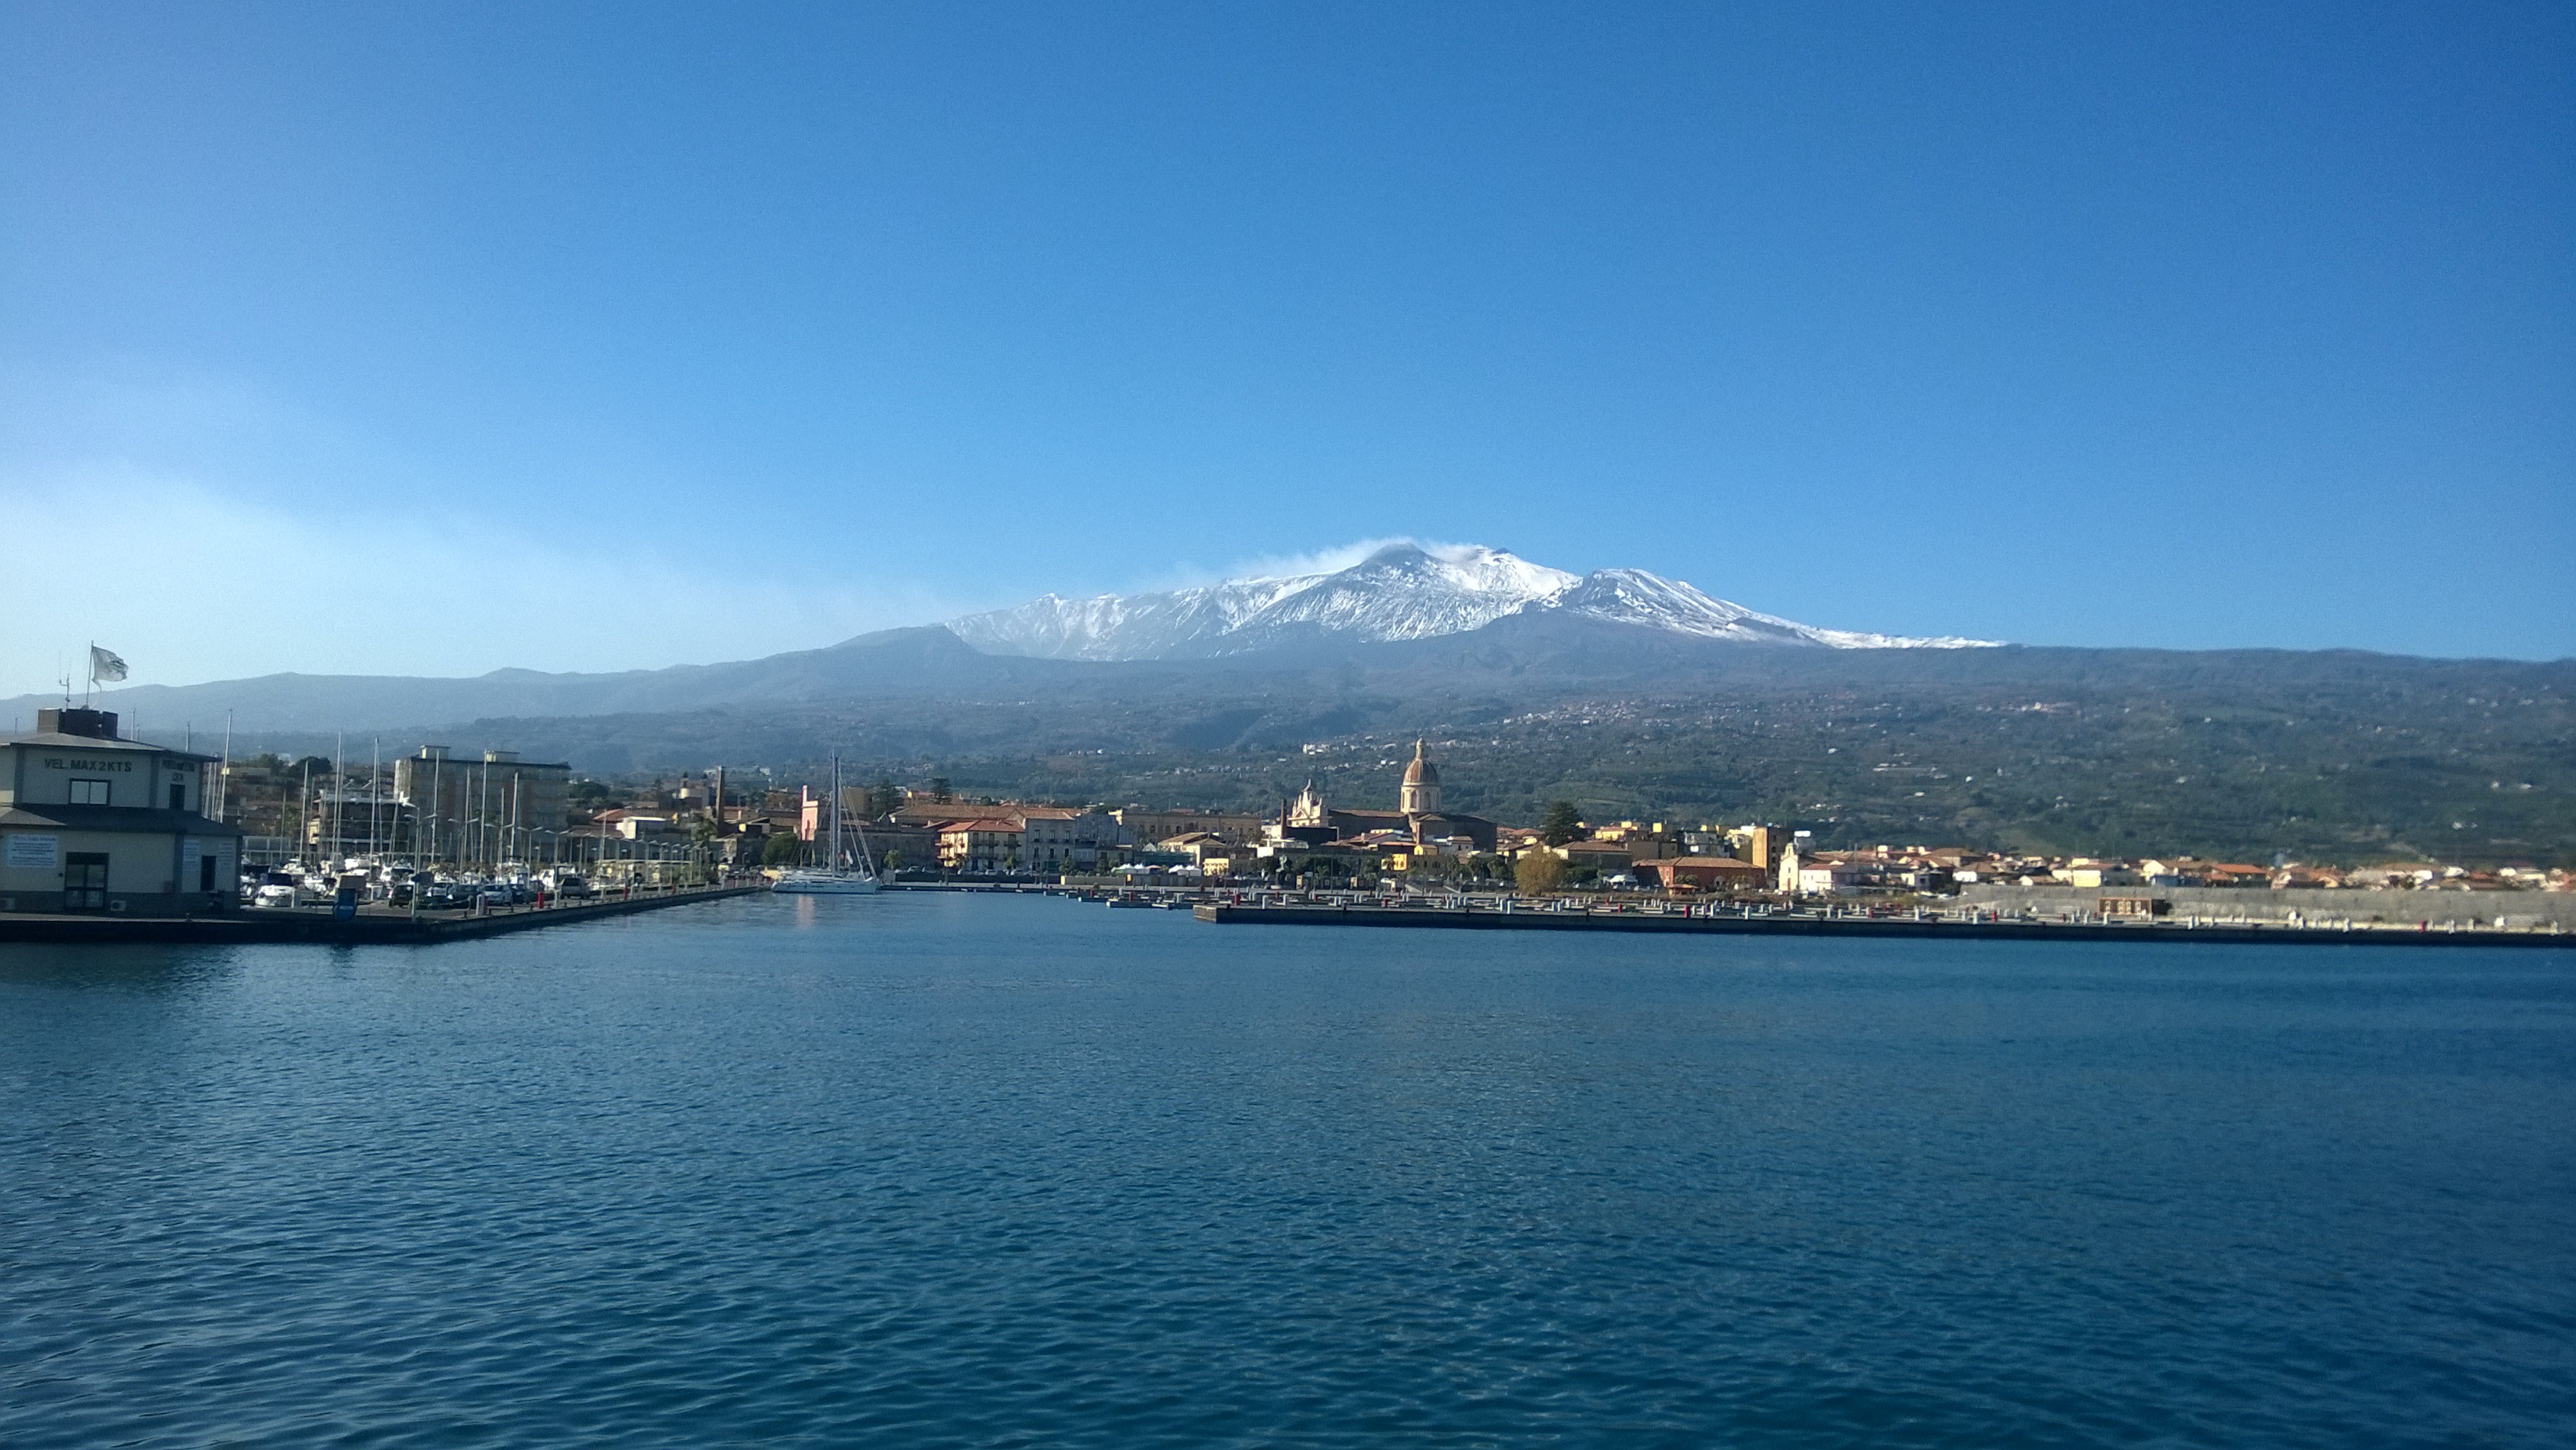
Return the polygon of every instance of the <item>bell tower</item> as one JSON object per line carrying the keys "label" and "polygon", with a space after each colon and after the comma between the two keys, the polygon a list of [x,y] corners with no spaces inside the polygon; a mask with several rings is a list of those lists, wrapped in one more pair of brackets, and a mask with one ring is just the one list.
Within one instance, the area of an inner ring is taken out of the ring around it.
{"label": "bell tower", "polygon": [[1425,741],[1417,739],[1415,754],[1404,773],[1400,790],[1400,811],[1409,816],[1423,816],[1440,814],[1441,788],[1437,770],[1427,758]]}

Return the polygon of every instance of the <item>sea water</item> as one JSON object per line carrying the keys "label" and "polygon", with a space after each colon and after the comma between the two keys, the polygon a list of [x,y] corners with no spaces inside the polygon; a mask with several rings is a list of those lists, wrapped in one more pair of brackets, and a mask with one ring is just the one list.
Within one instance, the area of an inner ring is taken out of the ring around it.
{"label": "sea water", "polygon": [[890,893],[876,898],[749,898],[437,948],[0,949],[0,1442],[14,1447],[133,1445],[2564,1445],[2576,1441],[2576,952],[1640,937],[1240,926],[1045,899]]}

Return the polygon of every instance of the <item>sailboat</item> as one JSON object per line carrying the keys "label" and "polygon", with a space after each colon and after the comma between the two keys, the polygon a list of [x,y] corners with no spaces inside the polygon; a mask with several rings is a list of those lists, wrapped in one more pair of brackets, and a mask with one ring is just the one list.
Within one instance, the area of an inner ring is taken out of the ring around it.
{"label": "sailboat", "polygon": [[794,894],[867,894],[881,891],[881,883],[867,851],[863,833],[854,828],[845,836],[842,817],[842,784],[840,763],[836,755],[832,761],[828,843],[823,866],[787,869],[773,883],[773,891]]}

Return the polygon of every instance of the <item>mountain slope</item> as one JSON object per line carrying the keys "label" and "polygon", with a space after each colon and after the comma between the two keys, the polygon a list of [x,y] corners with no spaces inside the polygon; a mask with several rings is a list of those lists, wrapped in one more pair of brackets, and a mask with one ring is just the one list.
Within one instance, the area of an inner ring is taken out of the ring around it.
{"label": "mountain slope", "polygon": [[[732,662],[599,674],[504,669],[469,678],[284,674],[187,686],[134,686],[107,691],[97,703],[124,716],[128,730],[139,720],[157,741],[177,738],[183,728],[193,729],[200,743],[224,728],[228,712],[239,731],[390,730],[496,717],[568,717],[697,710],[714,707],[956,694],[998,688],[1040,687],[1079,667],[1054,661],[996,656],[971,649],[943,627],[930,626],[877,632],[828,647]],[[0,724],[13,718],[32,729],[36,709],[60,703],[58,696],[25,696],[0,702]]]}

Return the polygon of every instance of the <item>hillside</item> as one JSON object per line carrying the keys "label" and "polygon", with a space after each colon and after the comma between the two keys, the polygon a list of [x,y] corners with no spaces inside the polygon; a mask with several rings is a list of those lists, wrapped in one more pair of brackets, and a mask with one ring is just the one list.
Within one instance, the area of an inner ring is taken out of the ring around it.
{"label": "hillside", "polygon": [[[575,717],[510,716],[447,724],[420,735],[464,747],[507,746],[604,774],[730,766],[800,779],[837,751],[858,771],[917,781],[944,774],[964,790],[1078,801],[1267,805],[1314,773],[1340,801],[1391,805],[1401,744],[1422,733],[1435,740],[1455,807],[1524,822],[1559,795],[1598,817],[1795,821],[1829,844],[1930,841],[2053,850],[2358,860],[2417,854],[2470,862],[2576,863],[2576,662],[2441,661],[2345,652],[2160,652],[2013,648],[1967,651],[1756,650],[1554,616],[1506,621],[1464,636],[1171,665],[1017,661],[937,671],[937,687],[883,689],[868,698]],[[266,741],[290,749],[326,743],[310,734]]]}

